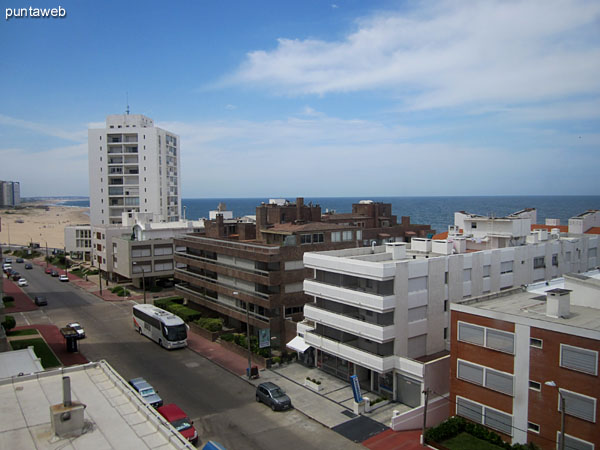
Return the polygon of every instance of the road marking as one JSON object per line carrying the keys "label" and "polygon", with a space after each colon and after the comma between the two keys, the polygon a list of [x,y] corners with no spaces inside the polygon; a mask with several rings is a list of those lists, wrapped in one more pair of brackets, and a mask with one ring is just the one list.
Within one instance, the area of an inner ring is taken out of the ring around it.
{"label": "road marking", "polygon": [[21,314],[21,316],[29,327],[30,323],[26,316],[25,316],[23,312],[19,313]]}
{"label": "road marking", "polygon": [[195,368],[199,366],[200,364],[196,362],[188,362],[190,363],[185,363],[185,366],[189,368]]}

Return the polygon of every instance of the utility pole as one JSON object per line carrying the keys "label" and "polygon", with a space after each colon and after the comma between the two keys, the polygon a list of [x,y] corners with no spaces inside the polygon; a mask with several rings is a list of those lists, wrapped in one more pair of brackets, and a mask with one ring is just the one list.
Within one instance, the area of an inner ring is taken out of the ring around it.
{"label": "utility pole", "polygon": [[45,242],[46,246],[45,244],[46,254],[46,268],[48,268],[48,248],[47,241]]}
{"label": "utility pole", "polygon": [[423,441],[423,446],[425,443],[425,436],[427,420],[427,415],[428,399],[430,391],[430,390],[431,389],[427,388],[421,392],[425,395],[424,400],[423,421],[422,431]]}

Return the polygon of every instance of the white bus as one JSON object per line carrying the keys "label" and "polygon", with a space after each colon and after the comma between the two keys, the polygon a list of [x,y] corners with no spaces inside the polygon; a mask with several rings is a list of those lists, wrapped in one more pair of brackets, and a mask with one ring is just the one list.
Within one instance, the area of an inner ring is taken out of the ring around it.
{"label": "white bus", "polygon": [[187,333],[188,327],[181,318],[169,312],[149,304],[139,304],[133,306],[133,326],[139,333],[148,337],[156,342],[164,348],[171,349],[183,347],[187,346]]}

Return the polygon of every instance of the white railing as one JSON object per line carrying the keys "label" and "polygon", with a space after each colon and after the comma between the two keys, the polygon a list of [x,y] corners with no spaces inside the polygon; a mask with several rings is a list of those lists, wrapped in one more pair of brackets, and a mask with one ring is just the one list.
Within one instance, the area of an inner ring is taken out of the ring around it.
{"label": "white railing", "polygon": [[304,280],[304,290],[306,294],[320,297],[336,301],[342,301],[347,304],[381,312],[389,311],[394,309],[396,304],[396,299],[394,295],[390,295],[386,296],[368,293],[326,284],[318,282],[314,280]]}

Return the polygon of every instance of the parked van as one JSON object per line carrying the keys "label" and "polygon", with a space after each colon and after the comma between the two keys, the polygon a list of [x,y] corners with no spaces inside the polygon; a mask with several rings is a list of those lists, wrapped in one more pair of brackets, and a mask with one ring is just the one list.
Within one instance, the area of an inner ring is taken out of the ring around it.
{"label": "parked van", "polygon": [[175,404],[167,404],[156,409],[163,417],[187,439],[194,444],[198,442],[198,435],[196,430],[193,425],[193,423],[185,413]]}

